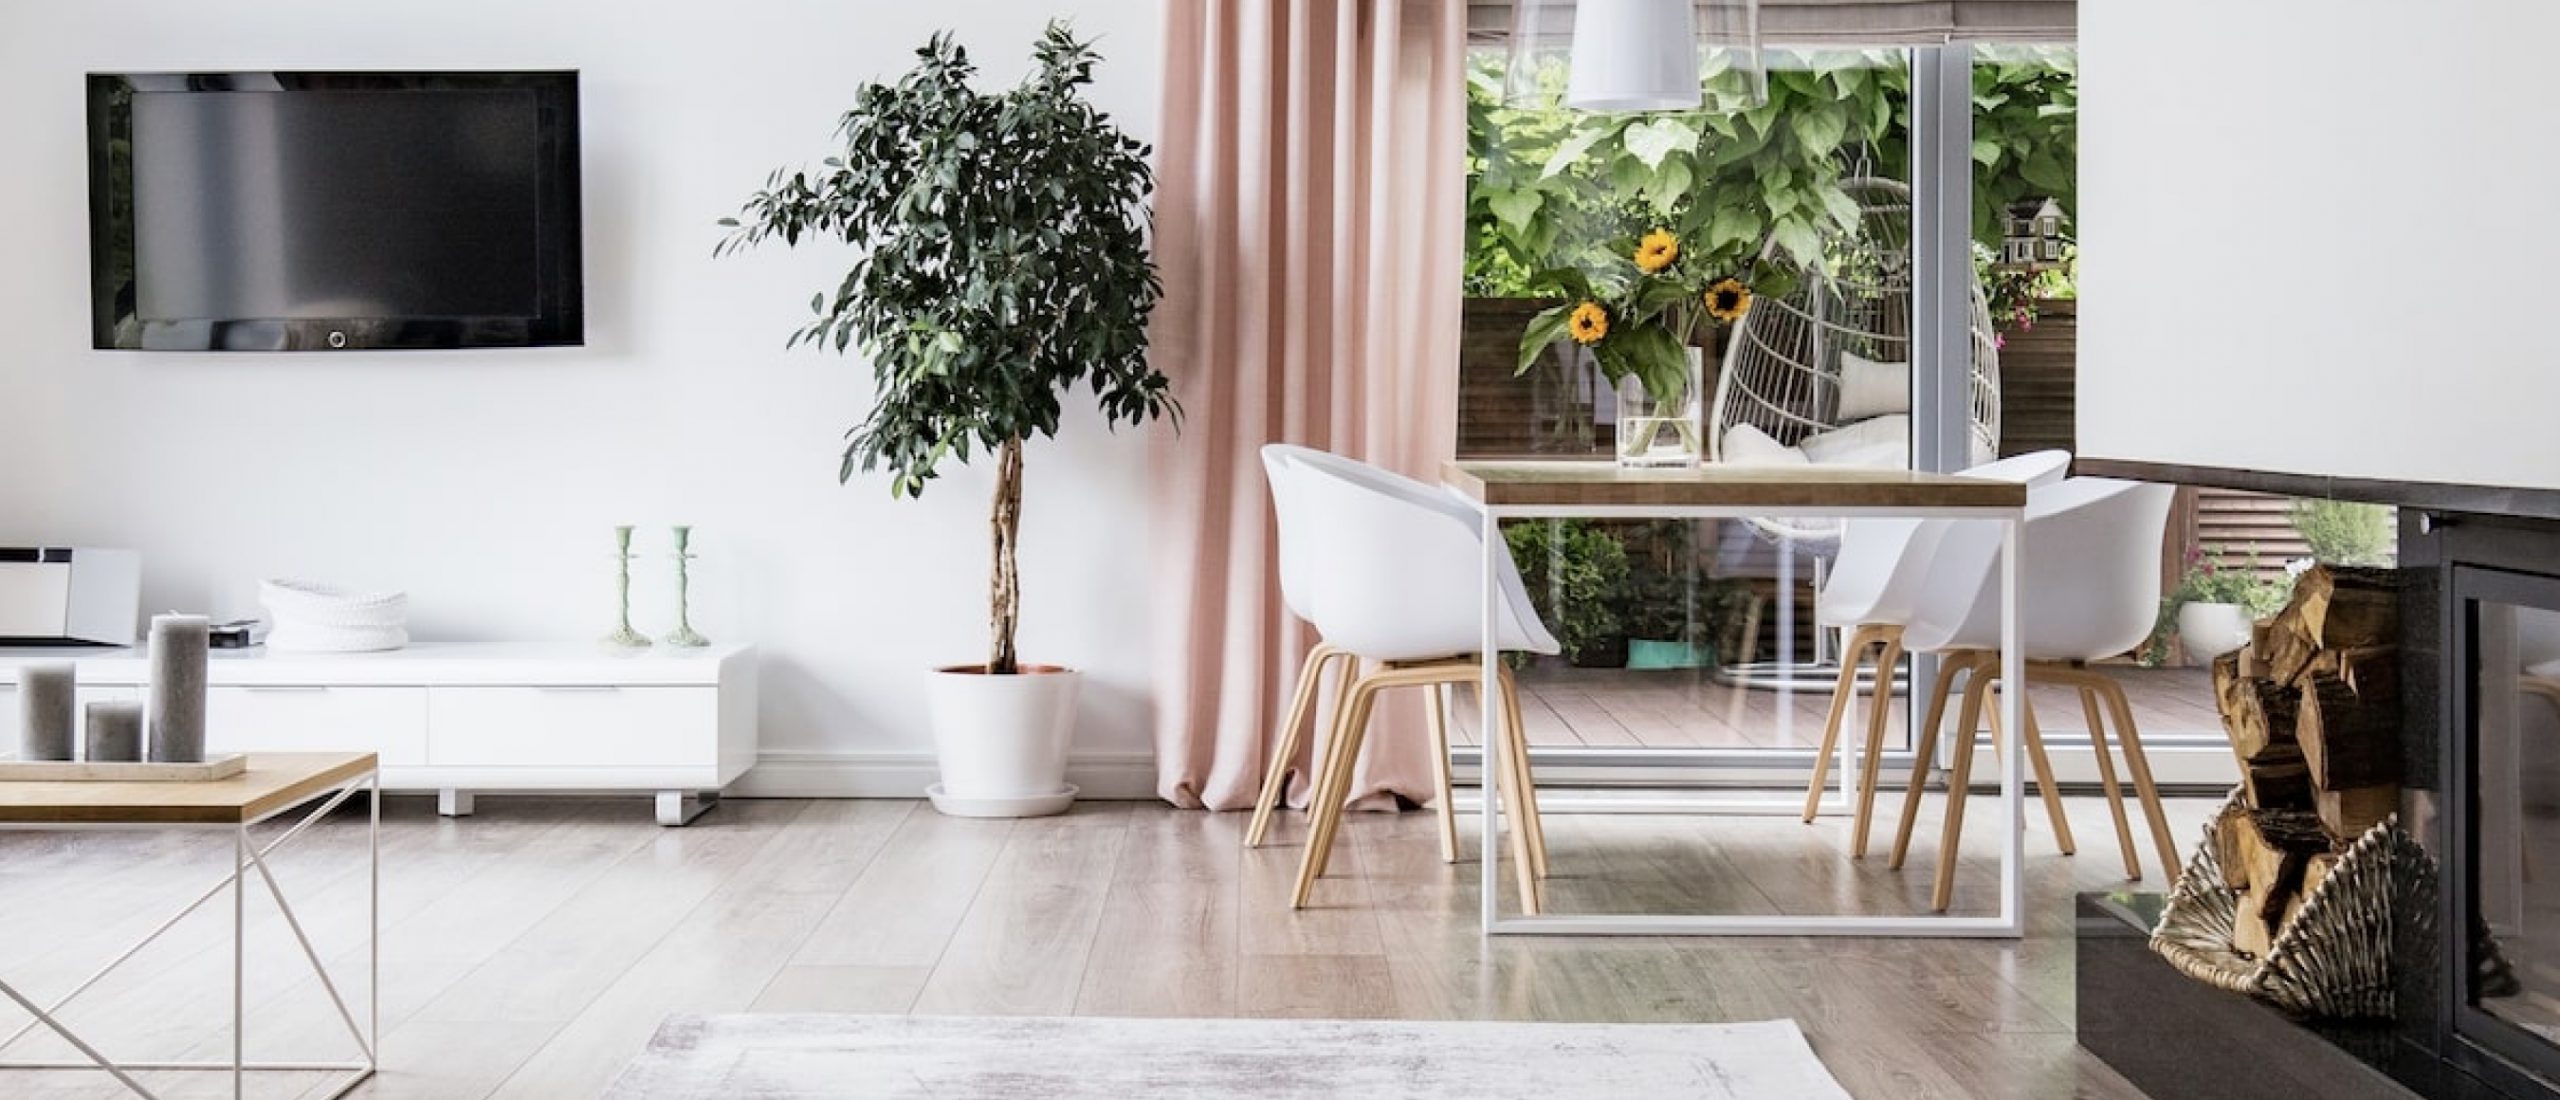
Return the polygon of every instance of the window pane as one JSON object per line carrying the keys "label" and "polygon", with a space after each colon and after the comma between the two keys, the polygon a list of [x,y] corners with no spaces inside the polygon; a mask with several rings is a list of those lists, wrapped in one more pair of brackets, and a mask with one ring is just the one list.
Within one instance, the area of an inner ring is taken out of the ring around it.
{"label": "window pane", "polygon": [[[1458,450],[1462,457],[1536,456],[1610,459],[1616,450],[1617,385],[1633,367],[1562,329],[1566,312],[1586,299],[1602,304],[1617,337],[1638,325],[1661,325],[1697,354],[1695,429],[1702,446],[1720,450],[1734,426],[1747,424],[1768,442],[1896,468],[1909,465],[1911,55],[1903,50],[1770,50],[1769,103],[1753,110],[1611,115],[1503,105],[1503,52],[1475,55],[1470,84],[1468,247]],[[1511,525],[1512,550],[1566,654],[1536,661],[1521,674],[1532,744],[1617,749],[1806,749],[1818,741],[1835,673],[1813,628],[1813,579],[1839,542],[1836,523],[1538,520]],[[1752,291],[1749,311],[1733,322],[1711,316],[1705,293],[1727,277]],[[1681,307],[1665,318],[1629,305],[1646,276],[1677,284]],[[1564,333],[1524,358],[1524,334]],[[1902,748],[1904,722],[1889,723],[1889,747]],[[1560,64],[1545,79],[1561,91]]]}

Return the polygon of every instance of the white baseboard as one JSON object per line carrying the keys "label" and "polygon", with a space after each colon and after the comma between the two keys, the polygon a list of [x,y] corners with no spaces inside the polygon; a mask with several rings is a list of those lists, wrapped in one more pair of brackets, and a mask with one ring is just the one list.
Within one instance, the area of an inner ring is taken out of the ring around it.
{"label": "white baseboard", "polygon": [[[757,765],[723,792],[729,797],[816,798],[921,798],[939,774],[932,752],[850,752],[768,751],[761,754]],[[1151,752],[1094,752],[1073,754],[1068,765],[1067,781],[1079,788],[1081,798],[1099,800],[1151,800],[1157,798],[1155,761]]]}

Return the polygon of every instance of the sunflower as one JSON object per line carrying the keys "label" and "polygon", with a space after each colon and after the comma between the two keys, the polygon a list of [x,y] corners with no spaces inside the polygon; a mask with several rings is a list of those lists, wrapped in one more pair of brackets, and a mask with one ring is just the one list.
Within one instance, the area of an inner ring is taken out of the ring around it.
{"label": "sunflower", "polygon": [[1579,344],[1588,345],[1596,344],[1607,336],[1610,321],[1606,311],[1598,302],[1586,301],[1576,307],[1570,316],[1568,325],[1572,339]]}
{"label": "sunflower", "polygon": [[1738,279],[1727,277],[1711,285],[1702,296],[1708,315],[1721,322],[1730,323],[1740,320],[1748,311],[1752,302],[1752,291]]}
{"label": "sunflower", "polygon": [[1678,257],[1679,245],[1676,237],[1666,229],[1655,229],[1642,238],[1634,254],[1634,262],[1641,273],[1654,274],[1669,266]]}

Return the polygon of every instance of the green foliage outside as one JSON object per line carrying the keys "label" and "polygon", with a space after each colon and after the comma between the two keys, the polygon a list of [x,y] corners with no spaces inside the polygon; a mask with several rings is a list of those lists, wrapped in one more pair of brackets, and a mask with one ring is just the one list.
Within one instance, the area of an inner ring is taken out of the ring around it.
{"label": "green foliage outside", "polygon": [[1588,519],[1522,521],[1505,526],[1504,535],[1539,617],[1556,636],[1568,658],[1578,663],[1595,663],[1627,635],[1621,612],[1627,597],[1630,569],[1627,551],[1621,540]]}
{"label": "green foliage outside", "polygon": [[2304,498],[2293,501],[2290,511],[2291,522],[2310,547],[2315,561],[2339,565],[2380,566],[2392,565],[2396,557],[2396,534],[2392,510],[2386,506],[2337,500]]}
{"label": "green foliage outside", "polygon": [[[1501,103],[1503,56],[1484,52],[1471,59],[1468,93],[1469,153],[1467,291],[1472,296],[1537,296],[1554,292],[1538,276],[1549,269],[1599,270],[1623,261],[1628,245],[1652,227],[1672,227],[1682,240],[1685,262],[1739,275],[1762,294],[1782,293],[1781,272],[1753,269],[1764,240],[1797,264],[1819,263],[1823,232],[1852,224],[1859,211],[1838,184],[1852,173],[1909,178],[1910,75],[1901,53],[1893,50],[1773,51],[1767,103],[1747,111],[1594,115],[1558,108],[1514,108]],[[1974,69],[1974,236],[1979,244],[1997,248],[2006,204],[2053,197],[2068,215],[2076,200],[2076,68],[2067,49],[2016,47],[1988,53]],[[1561,64],[1541,77],[1562,88]],[[1731,74],[1710,73],[1710,86]]]}

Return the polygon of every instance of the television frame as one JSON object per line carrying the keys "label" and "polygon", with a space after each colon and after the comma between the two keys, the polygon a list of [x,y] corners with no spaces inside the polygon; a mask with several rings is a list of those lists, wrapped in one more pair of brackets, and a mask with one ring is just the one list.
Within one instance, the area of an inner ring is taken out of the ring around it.
{"label": "television frame", "polygon": [[[299,351],[574,346],[584,345],[583,244],[578,71],[243,71],[221,72],[93,73],[87,75],[87,119],[90,204],[92,338],[96,349],[167,351]],[[521,88],[535,92],[540,120],[536,129],[536,311],[523,316],[418,316],[325,318],[216,318],[146,321],[139,317],[136,264],[118,265],[117,255],[136,256],[131,200],[131,93],[138,90],[218,94],[279,88],[284,92],[349,90],[420,91]]]}

